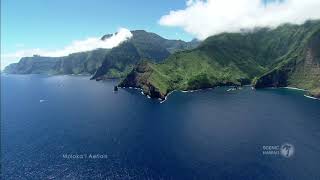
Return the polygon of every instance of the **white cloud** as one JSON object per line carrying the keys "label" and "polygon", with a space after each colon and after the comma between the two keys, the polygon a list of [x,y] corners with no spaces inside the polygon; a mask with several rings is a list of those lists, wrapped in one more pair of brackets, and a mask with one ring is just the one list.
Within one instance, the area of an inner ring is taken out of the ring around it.
{"label": "white cloud", "polygon": [[100,37],[95,37],[89,38],[85,40],[78,40],[73,42],[69,45],[63,48],[64,49],[54,50],[44,50],[39,48],[33,49],[20,50],[13,53],[1,54],[1,69],[2,69],[6,66],[12,63],[18,62],[22,57],[26,57],[36,55],[51,57],[55,57],[66,56],[70,54],[79,52],[90,51],[95,49],[102,48],[109,49],[117,46],[124,41],[128,40],[132,37],[132,33],[127,29],[123,28],[120,28],[117,33],[113,34],[110,38],[103,40],[102,41]]}
{"label": "white cloud", "polygon": [[262,0],[186,0],[186,9],[171,11],[168,15],[162,16],[159,22],[162,25],[183,28],[185,31],[194,35],[199,39],[204,39],[209,36],[223,32],[237,32],[241,29],[245,29],[264,26],[275,27],[283,23],[291,22],[290,23],[300,24],[309,19],[320,19],[320,0],[269,0],[269,3],[265,4]]}

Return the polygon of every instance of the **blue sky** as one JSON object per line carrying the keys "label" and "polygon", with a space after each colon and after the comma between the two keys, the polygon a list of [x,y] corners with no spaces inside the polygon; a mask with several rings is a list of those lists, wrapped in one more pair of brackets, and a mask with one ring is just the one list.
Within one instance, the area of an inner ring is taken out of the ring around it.
{"label": "blue sky", "polygon": [[92,0],[88,1],[78,0],[56,0],[52,1],[34,0],[23,1],[19,0],[1,0],[1,53],[7,53],[24,48],[30,49],[35,48],[53,49],[60,48],[68,44],[74,40],[79,40],[94,36],[95,37],[108,33],[112,33],[116,31],[121,27],[127,28],[131,30],[138,29],[143,29],[157,33],[167,38],[191,40],[192,36],[186,33],[181,28],[170,28],[164,27],[158,24],[160,17],[171,10],[185,8],[185,0],[163,0],[159,1],[141,0],[131,1],[133,0]]}
{"label": "blue sky", "polygon": [[[163,0],[159,1],[151,0],[50,0],[1,0],[1,70],[5,66],[11,63],[16,62],[22,57],[37,54],[45,56],[51,56],[59,54],[65,55],[69,52],[80,52],[81,48],[80,45],[88,47],[86,43],[97,47],[97,42],[102,35],[117,32],[121,28],[125,28],[131,30],[141,29],[156,33],[168,39],[181,39],[187,41],[197,38],[203,40],[209,36],[225,32],[239,32],[240,29],[248,29],[258,27],[275,27],[283,23],[291,23],[300,24],[309,19],[320,19],[320,0],[285,0]],[[124,38],[127,33],[123,29]]]}

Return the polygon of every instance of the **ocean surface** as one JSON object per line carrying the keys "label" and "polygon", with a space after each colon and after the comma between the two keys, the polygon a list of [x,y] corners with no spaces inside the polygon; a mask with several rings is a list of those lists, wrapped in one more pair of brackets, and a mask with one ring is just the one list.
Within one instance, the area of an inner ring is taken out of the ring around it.
{"label": "ocean surface", "polygon": [[[1,147],[2,153],[1,172],[4,179],[143,179],[205,179],[270,180],[274,179],[285,180],[320,180],[320,101],[304,97],[302,91],[286,89],[275,89],[253,90],[249,87],[234,91],[227,91],[228,88],[218,88],[211,90],[203,90],[191,93],[174,92],[161,104],[156,100],[148,99],[135,89],[121,89],[114,94],[113,87],[117,82],[113,81],[102,82],[90,81],[88,76],[57,76],[27,75],[1,75]],[[291,145],[290,156],[277,153],[286,142]]]}

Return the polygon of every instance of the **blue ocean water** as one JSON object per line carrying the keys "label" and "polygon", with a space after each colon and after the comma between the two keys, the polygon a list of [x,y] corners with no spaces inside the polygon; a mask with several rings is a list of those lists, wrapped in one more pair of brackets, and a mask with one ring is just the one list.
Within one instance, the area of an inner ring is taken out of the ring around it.
{"label": "blue ocean water", "polygon": [[[226,92],[227,88],[219,88],[188,93],[176,92],[171,94],[166,102],[161,104],[156,100],[148,99],[138,91],[131,89],[120,89],[116,94],[112,91],[116,81],[97,82],[88,80],[87,76],[59,76],[25,75],[1,75],[1,157],[2,179],[183,179],[243,179],[247,180],[274,179],[288,180],[301,179],[320,179],[320,101],[303,97],[303,92],[286,89],[251,90],[250,87],[235,91]],[[292,144],[295,149],[294,154],[288,158],[278,154],[264,154],[264,147],[276,147],[285,143]],[[96,158],[89,158],[89,155],[101,155]]]}

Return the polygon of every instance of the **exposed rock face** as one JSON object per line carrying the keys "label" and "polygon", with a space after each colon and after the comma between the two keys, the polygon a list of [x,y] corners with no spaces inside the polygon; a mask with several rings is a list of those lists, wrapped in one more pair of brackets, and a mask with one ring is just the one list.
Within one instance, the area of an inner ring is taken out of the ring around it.
{"label": "exposed rock face", "polygon": [[5,73],[16,74],[29,74],[33,73],[38,74],[49,72],[54,72],[54,70],[60,61],[60,58],[45,57],[41,57],[36,55],[32,57],[27,57],[21,58],[20,62],[12,64],[5,68],[4,71]]}
{"label": "exposed rock face", "polygon": [[265,75],[259,78],[255,83],[255,88],[273,87],[284,87],[288,86],[288,74],[289,74],[291,70],[289,69],[279,69],[272,71],[272,72]]}
{"label": "exposed rock face", "polygon": [[307,93],[307,95],[320,99],[320,88],[316,88],[318,89],[314,89]]}
{"label": "exposed rock face", "polygon": [[175,53],[171,55],[162,63],[153,63],[139,72],[141,64],[124,80],[123,85],[128,86],[140,87],[149,94],[153,94],[157,97],[164,95],[174,90],[192,90],[218,86],[229,85],[240,86],[246,84],[253,83],[256,88],[290,86],[309,90],[312,92],[320,86],[320,21],[308,21],[304,24],[300,25],[284,24],[275,29],[262,28],[251,32],[241,33],[224,33],[209,37],[200,44],[197,48]]}
{"label": "exposed rock face", "polygon": [[154,86],[150,78],[151,74],[153,73],[153,69],[151,63],[144,61],[138,64],[127,76],[118,86],[121,87],[134,87],[142,89],[143,93],[153,98],[159,98],[163,100],[164,100],[167,93],[160,92],[160,90]]}
{"label": "exposed rock face", "polygon": [[300,50],[293,51],[288,55],[286,60],[273,69],[256,80],[255,85],[256,88],[273,87],[282,87],[289,86],[296,87],[309,90],[311,95],[319,97],[320,79],[320,28],[315,31],[306,39],[304,44],[300,43]]}
{"label": "exposed rock face", "polygon": [[125,42],[120,45],[110,50],[110,52],[105,56],[101,66],[100,66],[94,74],[92,78],[93,79],[100,80],[114,78],[120,78],[124,76],[128,73],[129,73],[132,67],[139,61],[141,57],[138,51],[134,45],[131,43]]}
{"label": "exposed rock face", "polygon": [[[156,64],[147,61],[143,61],[136,65],[135,67],[119,85],[119,87],[133,87],[142,89],[143,93],[153,98],[164,100],[168,93],[174,90],[195,90],[208,88],[212,88],[218,86],[239,86],[249,84],[249,81],[246,79],[238,79],[239,83],[229,82],[220,82],[215,84],[210,81],[206,75],[199,75],[202,77],[195,77],[197,78],[187,82],[187,87],[174,87],[174,82],[168,81],[161,75],[158,73],[159,69],[156,69]],[[167,85],[164,88],[163,85]]]}
{"label": "exposed rock face", "polygon": [[[143,30],[130,31],[133,35],[132,38],[124,42],[118,46],[112,49],[97,49],[92,51],[76,53],[61,57],[42,57],[38,56],[21,58],[21,62],[10,65],[5,68],[4,72],[10,74],[88,74],[93,75],[92,79],[99,80],[125,77],[132,69],[136,63],[144,59],[148,59],[153,62],[161,62],[171,54],[177,51],[193,48],[199,44],[199,41],[186,42],[179,40],[168,40],[154,33],[147,32]],[[103,40],[112,37],[112,34],[107,34],[100,39]]]}
{"label": "exposed rock face", "polygon": [[53,75],[60,74],[93,74],[101,64],[105,56],[109,51],[108,49],[96,49],[96,50],[85,52],[71,54],[67,56],[61,57],[45,57],[39,56],[27,57],[21,58],[20,62],[9,65],[5,68],[4,72],[10,74],[49,74]]}
{"label": "exposed rock face", "polygon": [[[126,76],[132,69],[135,64],[142,60],[147,59],[152,62],[161,62],[171,55],[171,53],[182,50],[189,49],[196,47],[199,43],[197,41],[187,42],[182,41],[178,40],[169,40],[162,37],[154,33],[147,32],[143,30],[136,30],[130,32],[133,34],[132,38],[115,48],[111,49],[110,53],[106,55],[101,66],[97,70],[97,72],[93,75],[92,79],[100,80],[112,78],[121,78]],[[110,36],[106,35],[103,39]]]}
{"label": "exposed rock face", "polygon": [[[309,90],[311,95],[319,98],[320,78],[320,20],[306,22],[301,25],[284,24],[274,29],[263,28],[243,33],[224,33],[209,37],[198,46],[199,42],[193,41],[188,43],[178,40],[167,40],[153,33],[149,33],[142,30],[132,31],[133,35],[131,39],[110,50],[98,50],[90,52],[78,53],[64,57],[56,58],[52,60],[46,57],[39,57],[23,58],[19,63],[8,66],[4,72],[11,73],[25,74],[34,73],[77,74],[85,72],[93,75],[92,79],[99,80],[114,78],[125,78],[118,86],[123,87],[134,87],[141,88],[144,93],[154,98],[164,99],[167,94],[174,90],[189,90],[206,88],[225,85],[239,86],[251,83],[257,88],[290,86]],[[112,35],[105,35],[102,39],[110,37]]]}
{"label": "exposed rock face", "polygon": [[311,91],[311,95],[317,98],[320,98],[320,92],[316,92],[312,93]]}
{"label": "exposed rock face", "polygon": [[[113,34],[107,34],[102,37],[101,36],[101,40],[105,40],[113,36]],[[115,35],[117,34],[116,32]]]}

